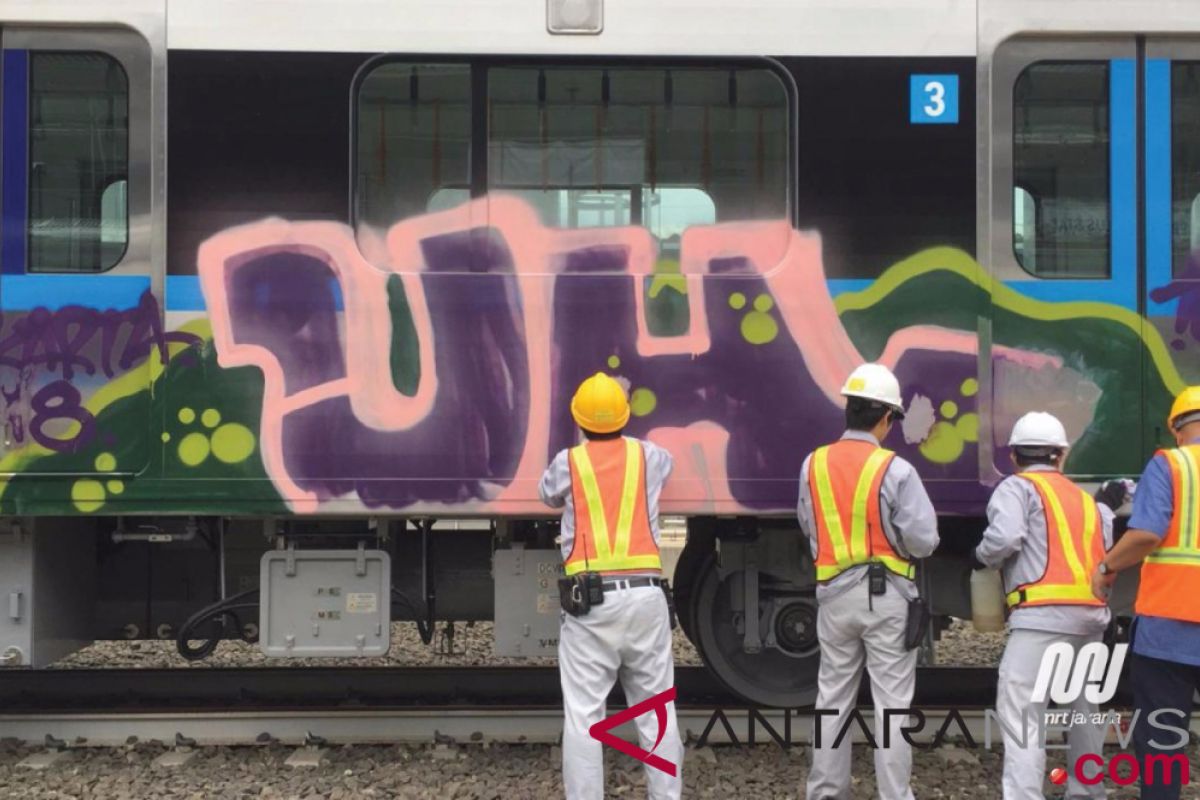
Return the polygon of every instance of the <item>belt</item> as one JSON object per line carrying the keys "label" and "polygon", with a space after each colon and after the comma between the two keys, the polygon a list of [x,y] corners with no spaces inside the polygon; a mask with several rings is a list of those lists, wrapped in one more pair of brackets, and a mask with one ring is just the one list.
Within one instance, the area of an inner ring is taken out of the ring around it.
{"label": "belt", "polygon": [[620,589],[628,589],[644,587],[658,587],[662,585],[662,580],[658,578],[648,577],[637,577],[633,578],[610,580],[603,581],[602,586],[605,591],[614,591]]}

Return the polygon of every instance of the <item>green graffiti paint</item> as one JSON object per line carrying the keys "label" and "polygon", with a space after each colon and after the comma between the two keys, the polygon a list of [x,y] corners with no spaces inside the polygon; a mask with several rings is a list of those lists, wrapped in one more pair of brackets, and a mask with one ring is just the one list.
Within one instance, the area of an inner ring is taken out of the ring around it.
{"label": "green graffiti paint", "polygon": [[397,391],[407,396],[415,396],[419,385],[420,375],[419,340],[402,280],[397,274],[388,276],[387,287],[389,312],[392,324],[392,336],[390,350],[390,365],[393,384]]}

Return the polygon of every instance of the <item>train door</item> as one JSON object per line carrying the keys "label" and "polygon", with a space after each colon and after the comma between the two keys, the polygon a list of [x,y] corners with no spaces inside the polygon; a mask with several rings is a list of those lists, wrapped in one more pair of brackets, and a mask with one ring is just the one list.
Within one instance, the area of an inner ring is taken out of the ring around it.
{"label": "train door", "polygon": [[989,447],[981,447],[981,475],[994,477],[1009,470],[1006,441],[1016,418],[1028,410],[1048,410],[1062,419],[1074,446],[1066,469],[1083,479],[1139,472],[1152,438],[1140,422],[1164,393],[1159,371],[1171,369],[1171,356],[1145,326],[1141,238],[1149,227],[1140,173],[1139,131],[1149,109],[1143,109],[1138,79],[1146,64],[1137,36],[1104,36],[1071,39],[1013,38],[999,44],[992,57],[988,80],[981,80],[981,132],[991,159],[981,159],[980,253],[993,278],[989,349],[982,371],[990,384]]}
{"label": "train door", "polygon": [[1200,383],[1200,38],[1146,38],[1142,42],[1142,79],[1145,139],[1143,149],[1145,209],[1145,314],[1147,331],[1162,340],[1162,366],[1146,365],[1147,401],[1144,436],[1152,447],[1173,444],[1165,423],[1171,397],[1182,384]]}
{"label": "train door", "polygon": [[[3,422],[0,473],[95,474],[98,479],[75,481],[72,497],[80,511],[95,507],[105,489],[146,468],[150,452],[151,396],[149,390],[165,348],[161,308],[165,183],[162,167],[164,94],[150,42],[140,31],[112,25],[90,26],[82,24],[70,27],[7,23],[0,34],[0,205],[0,313],[0,412]],[[63,11],[49,2],[32,13]]]}

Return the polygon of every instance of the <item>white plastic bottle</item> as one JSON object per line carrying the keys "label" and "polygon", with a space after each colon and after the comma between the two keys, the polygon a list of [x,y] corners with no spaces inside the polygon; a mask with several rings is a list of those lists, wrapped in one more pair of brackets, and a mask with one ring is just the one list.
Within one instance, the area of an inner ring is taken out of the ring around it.
{"label": "white plastic bottle", "polygon": [[998,570],[973,570],[970,580],[972,611],[972,624],[977,632],[998,632],[1004,630],[1004,611],[1005,601],[1001,577]]}

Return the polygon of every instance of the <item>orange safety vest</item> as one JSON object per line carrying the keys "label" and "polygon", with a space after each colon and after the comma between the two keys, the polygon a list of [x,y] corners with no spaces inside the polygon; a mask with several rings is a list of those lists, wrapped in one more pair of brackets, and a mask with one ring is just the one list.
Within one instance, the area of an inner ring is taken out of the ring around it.
{"label": "orange safety vest", "polygon": [[883,527],[881,509],[881,488],[884,475],[895,454],[872,443],[844,438],[833,444],[819,448],[813,454],[809,464],[808,487],[813,502],[817,533],[816,573],[818,582],[827,582],[851,567],[872,562],[882,563],[895,574],[912,579],[915,571],[912,564],[894,550]]}
{"label": "orange safety vest", "polygon": [[1159,451],[1166,459],[1171,472],[1173,495],[1173,512],[1167,532],[1161,543],[1144,561],[1141,570],[1135,608],[1137,614],[1167,618],[1200,623],[1200,534],[1200,460],[1200,445],[1186,445],[1175,449]]}
{"label": "orange safety vest", "polygon": [[1104,606],[1105,602],[1095,597],[1091,588],[1091,576],[1105,554],[1102,526],[1096,501],[1060,472],[1031,472],[1017,474],[1034,485],[1042,504],[1047,528],[1047,562],[1042,577],[1018,587],[1006,595],[1008,608],[1058,605]]}
{"label": "orange safety vest", "polygon": [[643,448],[636,440],[623,437],[618,439],[589,441],[570,450],[571,485],[575,512],[575,534],[571,552],[564,565],[565,573],[570,576],[586,570],[605,573],[629,571],[661,572],[661,561],[650,523],[645,478],[645,460]]}

